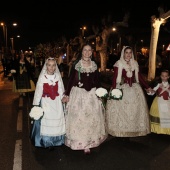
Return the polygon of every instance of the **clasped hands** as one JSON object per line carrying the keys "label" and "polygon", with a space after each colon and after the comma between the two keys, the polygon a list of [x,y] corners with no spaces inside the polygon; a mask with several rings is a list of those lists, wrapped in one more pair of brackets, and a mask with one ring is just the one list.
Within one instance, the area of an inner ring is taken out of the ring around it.
{"label": "clasped hands", "polygon": [[61,101],[64,103],[67,103],[69,100],[69,96],[64,95]]}
{"label": "clasped hands", "polygon": [[145,89],[147,93],[151,93],[151,94],[156,92],[151,88],[147,88],[149,89]]}

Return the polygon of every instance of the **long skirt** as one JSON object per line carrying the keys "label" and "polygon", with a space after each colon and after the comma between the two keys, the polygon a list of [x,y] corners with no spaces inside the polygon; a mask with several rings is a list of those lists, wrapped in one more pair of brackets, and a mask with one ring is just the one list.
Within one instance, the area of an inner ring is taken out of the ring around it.
{"label": "long skirt", "polygon": [[22,93],[27,92],[31,92],[35,91],[35,85],[33,81],[34,80],[29,79],[28,74],[26,72],[22,72],[24,73],[18,75],[14,80],[13,78],[13,86],[12,88],[13,92],[18,92]]}
{"label": "long skirt", "polygon": [[104,116],[105,110],[100,100],[99,100],[95,94],[95,92],[96,88],[91,89],[90,91],[86,91],[85,89],[77,87],[73,87],[70,93],[70,98],[68,103],[66,107],[67,108],[66,121],[66,135],[65,144],[69,147],[74,150],[82,150],[99,146],[107,137],[107,134],[105,124],[105,114]]}
{"label": "long skirt", "polygon": [[39,120],[35,120],[32,128],[31,135],[31,140],[34,146],[39,147],[44,147],[44,148],[52,146],[59,146],[63,144],[64,144],[65,132],[65,119],[63,110],[63,106],[61,100],[59,96],[57,97],[53,100],[50,98],[46,96],[41,98],[41,107],[43,108],[44,112],[44,113],[43,117]]}
{"label": "long skirt", "polygon": [[[151,132],[159,134],[166,134],[170,135],[170,100],[163,100],[163,99],[159,97],[155,97],[151,106],[150,111],[150,116],[151,128]],[[161,110],[161,103],[163,107]]]}
{"label": "long skirt", "polygon": [[107,129],[109,134],[113,136],[122,137],[131,137],[142,136],[146,135],[150,133],[150,129],[149,112],[148,107],[144,93],[141,87],[138,83],[134,83],[131,88],[128,84],[123,84],[122,87],[123,92],[123,96],[122,100],[114,100],[112,99],[107,101],[106,110],[106,115]]}
{"label": "long skirt", "polygon": [[30,137],[32,144],[36,147],[41,147],[45,148],[53,146],[62,146],[60,145],[64,144],[65,135],[57,136],[48,136],[42,135],[40,134],[41,120],[35,120],[33,124],[33,126],[31,132]]}

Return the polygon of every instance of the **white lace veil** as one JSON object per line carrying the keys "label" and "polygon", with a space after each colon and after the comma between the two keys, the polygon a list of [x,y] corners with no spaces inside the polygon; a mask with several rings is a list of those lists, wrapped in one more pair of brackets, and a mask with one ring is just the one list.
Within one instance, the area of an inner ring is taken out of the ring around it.
{"label": "white lace veil", "polygon": [[123,64],[126,64],[126,62],[124,58],[125,49],[128,48],[132,50],[132,59],[131,57],[130,62],[133,66],[134,58],[134,56],[132,48],[129,46],[124,46],[121,52],[121,54],[120,59]]}
{"label": "white lace veil", "polygon": [[46,67],[48,60],[54,60],[56,64],[56,69],[54,73],[55,74],[59,76],[59,81],[61,82],[61,86],[63,93],[65,89],[64,90],[64,86],[62,78],[60,72],[58,68],[57,63],[55,58],[50,57],[48,58],[47,58],[41,71],[38,79],[37,86],[40,81],[38,80],[41,80],[44,75],[47,71],[47,65]]}
{"label": "white lace veil", "polygon": [[[135,77],[137,82],[139,82],[138,78],[138,74],[139,70],[137,61],[134,58],[134,54],[132,48],[129,46],[124,46],[121,52],[120,60],[119,61],[115,63],[115,67],[116,66],[119,68],[118,71],[117,81],[115,82],[119,83],[121,82],[122,72],[123,67],[125,69],[127,73],[126,72],[127,77],[132,77],[132,71],[136,70],[135,71]],[[124,57],[125,49],[127,49],[128,48],[132,50],[132,58],[130,60],[130,69],[129,66],[125,60]]]}

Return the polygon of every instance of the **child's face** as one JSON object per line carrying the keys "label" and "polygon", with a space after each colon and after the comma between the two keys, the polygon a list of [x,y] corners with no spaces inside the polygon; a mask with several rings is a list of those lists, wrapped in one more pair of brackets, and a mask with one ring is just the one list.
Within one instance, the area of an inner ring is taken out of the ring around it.
{"label": "child's face", "polygon": [[51,75],[55,73],[54,72],[56,69],[56,63],[54,59],[50,59],[52,60],[48,60],[46,67],[47,67],[47,73]]}
{"label": "child's face", "polygon": [[163,82],[167,82],[169,78],[169,74],[166,72],[162,72],[160,78],[161,76],[161,78]]}

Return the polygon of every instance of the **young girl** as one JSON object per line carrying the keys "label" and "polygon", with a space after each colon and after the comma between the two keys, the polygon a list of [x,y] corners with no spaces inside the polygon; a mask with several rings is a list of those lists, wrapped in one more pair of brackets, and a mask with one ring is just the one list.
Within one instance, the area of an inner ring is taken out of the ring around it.
{"label": "young girl", "polygon": [[168,81],[169,79],[169,71],[167,70],[163,70],[162,72],[161,70],[160,80],[156,86],[154,87],[152,92],[147,94],[152,95],[156,94],[156,96],[153,101],[150,110],[150,116],[151,128],[151,132],[159,134],[170,134],[170,85]]}
{"label": "young girl", "polygon": [[33,105],[36,106],[40,106],[43,108],[44,112],[42,119],[36,120],[34,122],[31,135],[31,139],[35,146],[38,147],[44,147],[44,148],[62,145],[64,143],[65,127],[65,121],[62,103],[62,99],[64,91],[64,87],[62,79],[59,71],[57,65],[56,60],[53,58],[48,58],[45,63],[41,72],[37,83],[35,92],[33,100]]}

